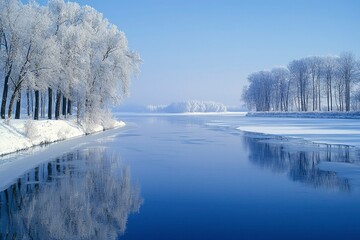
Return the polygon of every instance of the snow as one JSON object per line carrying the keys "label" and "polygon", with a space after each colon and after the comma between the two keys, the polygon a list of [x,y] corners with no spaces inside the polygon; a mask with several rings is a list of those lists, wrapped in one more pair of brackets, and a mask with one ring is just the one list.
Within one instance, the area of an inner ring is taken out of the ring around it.
{"label": "snow", "polygon": [[9,126],[1,121],[0,126],[0,155],[7,154],[13,152],[31,147],[32,145],[29,139],[28,139],[23,135],[16,131],[16,129]]}
{"label": "snow", "polygon": [[277,135],[289,138],[298,138],[317,143],[346,145],[360,147],[360,121],[353,119],[324,119],[302,118],[269,118],[245,117],[247,121],[240,125],[237,129],[242,131],[256,133]]}
{"label": "snow", "polygon": [[74,119],[69,120],[41,120],[37,121],[29,120],[11,120],[10,122],[2,121],[0,123],[0,156],[3,155],[15,152],[35,146],[43,144],[50,143],[73,138],[96,132],[103,131],[104,129],[122,127],[126,124],[120,121],[108,121],[105,127],[99,124],[97,125],[91,126],[91,128],[82,126],[76,123]]}

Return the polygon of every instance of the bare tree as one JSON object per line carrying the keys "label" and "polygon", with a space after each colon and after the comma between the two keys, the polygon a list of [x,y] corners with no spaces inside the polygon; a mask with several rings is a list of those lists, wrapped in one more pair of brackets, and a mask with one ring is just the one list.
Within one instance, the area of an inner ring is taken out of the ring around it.
{"label": "bare tree", "polygon": [[273,77],[270,71],[260,71],[250,74],[248,78],[250,84],[243,96],[244,101],[249,105],[253,106],[258,111],[271,111],[271,95],[274,85]]}
{"label": "bare tree", "polygon": [[336,76],[337,67],[338,61],[338,57],[330,56],[328,56],[324,58],[324,64],[323,73],[326,83],[326,93],[327,105],[327,109],[328,111],[332,111],[333,109],[333,81]]}
{"label": "bare tree", "polygon": [[356,105],[352,109],[356,108],[358,100],[358,95],[352,99],[350,95],[351,91],[355,92],[356,87],[355,84],[360,78],[360,62],[355,60],[353,53],[346,52],[339,56],[328,56],[324,57],[314,56],[292,61],[288,64],[288,68],[274,68],[270,71],[261,71],[250,74],[248,79],[251,84],[243,89],[242,98],[249,108],[258,111],[268,111],[272,110],[279,111],[288,111],[294,107],[299,111],[321,111],[322,107],[322,99],[326,98],[326,106],[328,111],[333,111],[335,106],[338,111],[350,110],[351,100]]}
{"label": "bare tree", "polygon": [[307,61],[308,68],[311,81],[312,95],[312,111],[319,110],[321,110],[321,80],[322,62],[322,58],[317,56],[313,56],[311,57],[305,58],[305,61]]}
{"label": "bare tree", "polygon": [[357,72],[357,62],[356,62],[354,54],[350,52],[345,52],[340,55],[338,68],[340,77],[344,82],[345,90],[345,109],[346,111],[350,111],[350,99],[351,85],[355,80],[355,79]]}
{"label": "bare tree", "polygon": [[276,111],[288,111],[289,102],[290,88],[289,70],[285,67],[276,67],[271,70],[272,77],[274,82],[274,92],[275,92],[274,96],[273,101],[275,101],[274,107]]}
{"label": "bare tree", "polygon": [[309,73],[307,61],[305,59],[301,59],[299,60],[293,60],[293,61],[289,63],[288,67],[290,72],[291,77],[294,81],[296,88],[297,96],[297,100],[298,110],[302,111],[306,111],[308,110],[309,90]]}

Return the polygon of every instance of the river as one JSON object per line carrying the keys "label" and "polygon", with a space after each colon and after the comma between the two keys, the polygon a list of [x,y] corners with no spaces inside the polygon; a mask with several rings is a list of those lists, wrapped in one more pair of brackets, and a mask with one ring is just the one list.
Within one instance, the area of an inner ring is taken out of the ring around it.
{"label": "river", "polygon": [[358,239],[360,235],[360,193],[358,185],[351,180],[331,171],[323,171],[317,167],[320,162],[335,162],[359,164],[359,152],[345,146],[312,144],[263,135],[246,134],[236,129],[239,121],[244,121],[242,116],[183,116],[119,115],[127,124],[126,128],[117,130],[115,134],[80,144],[54,157],[44,158],[35,168],[29,169],[0,192],[0,239]]}

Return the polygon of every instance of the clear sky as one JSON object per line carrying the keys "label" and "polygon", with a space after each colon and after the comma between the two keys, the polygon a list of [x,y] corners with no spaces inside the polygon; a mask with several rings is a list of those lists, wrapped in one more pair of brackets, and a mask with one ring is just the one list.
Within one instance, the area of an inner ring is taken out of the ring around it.
{"label": "clear sky", "polygon": [[166,104],[170,102],[195,99],[200,100],[214,100],[230,105],[240,105],[242,88],[247,82],[247,76],[252,72],[286,64],[291,60],[312,55],[338,54],[344,51],[351,51],[360,58],[360,0],[354,0],[220,0],[214,1],[194,0],[77,0],[82,5],[86,4],[94,7],[126,34],[130,48],[139,52],[143,60],[140,76],[132,81],[131,94],[126,103],[145,105],[150,104]]}

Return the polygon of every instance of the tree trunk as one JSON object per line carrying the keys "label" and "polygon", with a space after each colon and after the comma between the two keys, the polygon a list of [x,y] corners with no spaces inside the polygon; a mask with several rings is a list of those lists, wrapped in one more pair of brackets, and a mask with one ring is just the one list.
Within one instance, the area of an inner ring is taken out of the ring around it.
{"label": "tree trunk", "polygon": [[289,103],[290,99],[289,98],[290,92],[290,88],[291,84],[290,86],[290,81],[286,84],[288,84],[287,87],[286,95],[285,104],[286,104],[285,107],[285,111],[288,112],[289,110]]}
{"label": "tree trunk", "polygon": [[51,88],[49,86],[48,91],[48,119],[52,119],[52,115],[53,99],[53,92]]}
{"label": "tree trunk", "polygon": [[316,99],[315,91],[316,93],[315,86],[315,77],[314,74],[312,78],[313,88],[313,111],[315,111],[316,102],[315,98]]}
{"label": "tree trunk", "polygon": [[321,88],[320,77],[318,77],[318,110],[321,111]]}
{"label": "tree trunk", "polygon": [[333,102],[332,97],[333,99],[332,94],[332,87],[331,78],[330,81],[330,85],[329,89],[330,99],[330,109],[332,112],[333,108]]}
{"label": "tree trunk", "polygon": [[21,90],[18,91],[18,96],[16,104],[15,119],[20,119],[21,111]]}
{"label": "tree trunk", "polygon": [[8,111],[8,118],[11,119],[12,111],[16,96],[16,92],[18,91],[15,91],[12,95],[10,101]]}
{"label": "tree trunk", "polygon": [[346,111],[350,111],[350,79],[346,79],[345,82],[345,109]]}
{"label": "tree trunk", "polygon": [[39,104],[40,106],[39,101],[40,103],[39,98],[39,90],[36,90],[35,93],[35,107],[34,116],[34,120],[38,120],[39,118],[39,106],[40,108]]}
{"label": "tree trunk", "polygon": [[79,97],[77,100],[77,123],[80,123],[80,115],[81,113],[80,108],[81,110],[80,104]]}
{"label": "tree trunk", "polygon": [[329,92],[329,87],[327,84],[327,88],[326,91],[327,89],[326,93],[327,95],[326,94],[327,98],[327,110],[330,111],[330,107]]}
{"label": "tree trunk", "polygon": [[5,119],[6,104],[7,100],[8,92],[8,82],[10,77],[12,66],[11,66],[9,71],[8,72],[8,73],[5,78],[3,92],[2,102],[1,107],[1,118],[4,119]]}
{"label": "tree trunk", "polygon": [[27,103],[27,114],[29,118],[31,116],[30,107],[30,91],[29,86],[26,91]]}
{"label": "tree trunk", "polygon": [[46,100],[46,96],[44,92],[41,92],[41,118],[45,118],[45,114],[46,102],[45,104]]}
{"label": "tree trunk", "polygon": [[62,95],[59,89],[58,88],[56,95],[56,99],[55,114],[55,119],[58,120],[60,116],[61,99],[61,95]]}
{"label": "tree trunk", "polygon": [[30,111],[32,116],[34,112],[34,93],[33,95],[31,90],[30,92]]}
{"label": "tree trunk", "polygon": [[72,108],[71,110],[72,104],[72,102],[69,98],[68,100],[67,113],[68,115],[72,115]]}
{"label": "tree trunk", "polygon": [[64,95],[63,97],[62,104],[62,114],[65,118],[66,116],[67,111],[66,113],[67,102],[67,99]]}

